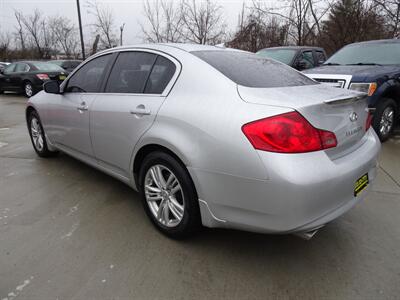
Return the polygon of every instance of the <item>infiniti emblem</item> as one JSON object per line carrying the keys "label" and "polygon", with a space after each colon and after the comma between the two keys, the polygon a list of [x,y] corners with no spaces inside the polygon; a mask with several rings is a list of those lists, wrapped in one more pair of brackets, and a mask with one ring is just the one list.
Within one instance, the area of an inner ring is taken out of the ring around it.
{"label": "infiniti emblem", "polygon": [[354,122],[358,120],[358,116],[356,112],[352,112],[349,117],[352,122]]}

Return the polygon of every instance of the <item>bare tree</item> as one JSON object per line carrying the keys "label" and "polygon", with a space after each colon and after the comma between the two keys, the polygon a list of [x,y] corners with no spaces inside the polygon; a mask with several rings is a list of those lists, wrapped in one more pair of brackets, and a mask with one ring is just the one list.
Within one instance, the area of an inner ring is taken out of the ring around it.
{"label": "bare tree", "polygon": [[95,23],[92,24],[95,30],[95,34],[100,34],[100,39],[101,45],[105,48],[111,48],[117,45],[115,32],[114,27],[115,20],[114,19],[114,15],[112,11],[109,7],[105,7],[100,4],[95,0],[93,1],[88,1],[87,3],[88,9],[88,13],[92,14],[95,18]]}
{"label": "bare tree", "polygon": [[245,10],[243,9],[239,16],[238,28],[231,41],[227,43],[228,46],[248,51],[255,52],[263,48],[286,45],[287,41],[287,25],[284,23],[279,21],[277,17],[263,14],[257,9],[251,8],[249,15],[245,16]]}
{"label": "bare tree", "polygon": [[395,38],[395,37],[399,38],[400,36],[400,1],[398,0],[373,0],[374,4],[379,8],[380,13],[385,19],[385,23],[388,28],[388,30],[390,33],[391,37]]}
{"label": "bare tree", "polygon": [[33,44],[36,48],[36,50],[39,56],[42,57],[44,56],[44,48],[41,36],[42,24],[42,19],[40,10],[35,9],[32,15],[24,16],[20,13],[22,23],[23,23],[25,28],[29,35],[29,39]]}
{"label": "bare tree", "polygon": [[8,58],[11,51],[11,43],[12,37],[10,33],[11,32],[2,32],[0,29],[0,57],[4,59]]}
{"label": "bare tree", "polygon": [[22,51],[25,51],[25,34],[22,21],[23,17],[22,13],[18,11],[14,11],[14,14],[17,22],[16,31],[16,36],[19,41],[21,48]]}
{"label": "bare tree", "polygon": [[223,19],[221,6],[210,0],[206,0],[199,3],[194,0],[181,0],[182,28],[182,33],[185,39],[191,42],[199,44],[217,44],[221,42],[226,35],[226,24]]}
{"label": "bare tree", "polygon": [[[20,12],[16,12],[16,16],[17,22],[23,23],[24,30],[26,33],[27,40],[30,44],[29,47],[33,49],[35,53],[34,56],[41,58],[49,58],[53,50],[55,43],[55,39],[53,34],[51,30],[49,30],[48,25],[47,19],[43,17],[41,11],[35,9],[31,15],[24,15]],[[27,47],[26,43],[24,41],[24,47]],[[20,31],[22,33],[22,26]]]}
{"label": "bare tree", "polygon": [[143,6],[145,18],[149,24],[149,30],[142,23],[141,26],[145,41],[150,42],[182,42],[182,16],[180,10],[180,6],[177,6],[173,1],[159,0],[151,1],[147,0]]}
{"label": "bare tree", "polygon": [[68,18],[60,16],[50,17],[49,22],[48,22],[55,39],[57,43],[61,48],[65,54],[67,58],[75,57],[77,53],[78,41],[78,34],[76,26],[73,24],[71,22]]}
{"label": "bare tree", "polygon": [[260,1],[254,0],[253,5],[256,9],[263,13],[277,16],[283,20],[285,20],[289,26],[289,30],[288,32],[296,45],[303,45],[309,43],[313,44],[315,39],[321,32],[321,28],[320,24],[322,19],[330,9],[332,0],[286,0],[280,1],[281,6],[271,7],[266,6],[264,2]]}
{"label": "bare tree", "polygon": [[318,37],[319,44],[325,48],[328,53],[332,53],[344,46],[351,43],[375,39],[380,39],[387,38],[388,34],[385,29],[385,24],[384,20],[379,14],[376,8],[371,2],[360,0],[337,0],[333,5],[326,20],[322,24],[322,34]]}

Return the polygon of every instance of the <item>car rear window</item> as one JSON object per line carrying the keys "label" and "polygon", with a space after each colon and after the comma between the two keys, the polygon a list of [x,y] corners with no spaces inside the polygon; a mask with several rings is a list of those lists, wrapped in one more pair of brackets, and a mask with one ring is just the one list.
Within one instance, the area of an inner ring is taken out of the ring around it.
{"label": "car rear window", "polygon": [[37,70],[42,71],[56,71],[54,72],[60,71],[64,71],[61,67],[57,65],[52,63],[42,62],[33,62],[31,63]]}
{"label": "car rear window", "polygon": [[283,87],[290,86],[300,86],[318,84],[304,75],[285,65],[272,60],[264,58],[252,53],[236,51],[220,50],[212,50],[210,51],[195,51],[191,53],[209,64],[222,73],[237,84],[248,87],[261,88]]}
{"label": "car rear window", "polygon": [[265,49],[258,51],[256,54],[263,57],[267,58],[271,58],[273,59],[289,65],[293,60],[297,52],[297,50],[287,49]]}

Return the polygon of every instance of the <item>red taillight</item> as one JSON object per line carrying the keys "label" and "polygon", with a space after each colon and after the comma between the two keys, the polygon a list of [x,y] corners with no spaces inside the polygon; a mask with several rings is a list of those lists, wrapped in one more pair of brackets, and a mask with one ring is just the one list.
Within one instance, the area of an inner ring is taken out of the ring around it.
{"label": "red taillight", "polygon": [[288,153],[299,153],[315,151],[336,147],[337,143],[336,137],[334,133],[313,127],[302,115],[297,112],[291,112],[255,121],[242,126],[242,130],[255,149],[273,152]]}
{"label": "red taillight", "polygon": [[41,80],[49,80],[49,76],[46,74],[36,74],[37,77]]}
{"label": "red taillight", "polygon": [[368,131],[371,126],[372,122],[372,115],[369,111],[368,114],[366,122],[366,131]]}

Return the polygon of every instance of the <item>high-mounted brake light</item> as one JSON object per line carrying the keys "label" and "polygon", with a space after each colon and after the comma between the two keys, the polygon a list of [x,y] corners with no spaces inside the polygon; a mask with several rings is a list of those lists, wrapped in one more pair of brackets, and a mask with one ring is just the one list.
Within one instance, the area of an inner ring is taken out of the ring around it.
{"label": "high-mounted brake light", "polygon": [[41,80],[49,80],[49,76],[46,74],[36,74],[37,77]]}
{"label": "high-mounted brake light", "polygon": [[255,149],[273,152],[286,153],[301,153],[322,150],[338,146],[335,133],[315,128],[298,112],[291,112],[255,121],[242,126],[243,132]]}

